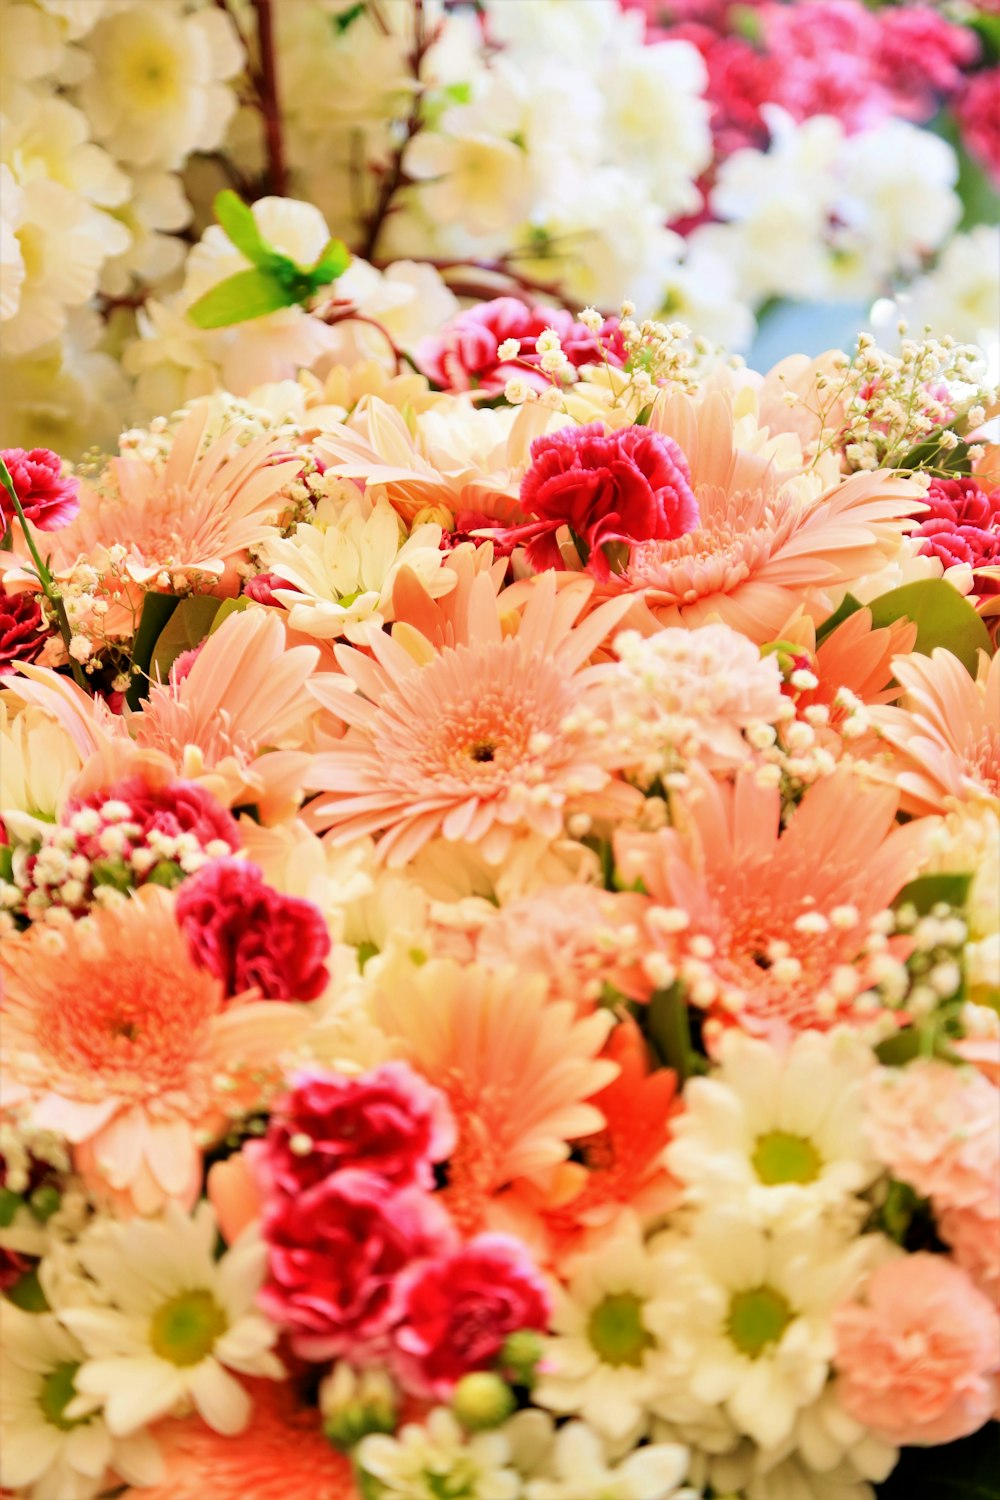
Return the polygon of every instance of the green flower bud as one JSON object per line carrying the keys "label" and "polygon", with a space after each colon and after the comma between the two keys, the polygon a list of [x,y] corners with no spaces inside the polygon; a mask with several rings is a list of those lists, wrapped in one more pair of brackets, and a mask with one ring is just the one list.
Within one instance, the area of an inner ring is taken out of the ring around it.
{"label": "green flower bud", "polygon": [[451,1399],[451,1407],[459,1421],[471,1432],[497,1427],[509,1417],[515,1408],[516,1402],[509,1385],[497,1374],[487,1371],[468,1373],[457,1383]]}
{"label": "green flower bud", "polygon": [[124,893],[131,889],[133,882],[132,872],[121,857],[102,858],[94,862],[91,869],[94,886],[108,886]]}
{"label": "green flower bud", "polygon": [[147,882],[156,885],[172,888],[181,882],[185,877],[185,873],[182,868],[177,862],[169,860],[162,860],[151,869],[147,877]]}
{"label": "green flower bud", "polygon": [[510,1334],[502,1346],[499,1357],[499,1366],[513,1383],[528,1386],[533,1384],[536,1368],[542,1357],[544,1348],[542,1338],[534,1329],[523,1329]]}
{"label": "green flower bud", "polygon": [[28,1201],[30,1209],[35,1218],[44,1223],[57,1211],[61,1204],[61,1194],[53,1184],[42,1184],[32,1193]]}
{"label": "green flower bud", "polygon": [[372,1433],[394,1433],[397,1426],[397,1392],[389,1376],[382,1371],[374,1370],[358,1373],[346,1362],[339,1363],[320,1386],[319,1401],[325,1435],[330,1443],[341,1451],[348,1452],[363,1438]]}

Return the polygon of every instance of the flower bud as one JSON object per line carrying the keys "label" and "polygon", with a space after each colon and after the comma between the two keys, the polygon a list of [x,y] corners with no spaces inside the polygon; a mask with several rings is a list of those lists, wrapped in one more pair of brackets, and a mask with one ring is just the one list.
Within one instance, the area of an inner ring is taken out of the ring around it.
{"label": "flower bud", "polygon": [[472,1432],[497,1427],[509,1417],[515,1408],[516,1402],[509,1385],[497,1374],[487,1371],[471,1372],[462,1377],[455,1386],[451,1401],[452,1410],[465,1428]]}
{"label": "flower bud", "polygon": [[521,1329],[509,1335],[501,1348],[499,1358],[500,1367],[513,1383],[528,1386],[533,1383],[537,1366],[543,1356],[543,1344],[541,1336],[534,1329]]}
{"label": "flower bud", "polygon": [[391,1378],[383,1370],[368,1370],[358,1374],[349,1363],[339,1362],[321,1384],[318,1395],[325,1436],[332,1445],[342,1451],[348,1452],[364,1437],[372,1433],[393,1433],[397,1425],[397,1393]]}

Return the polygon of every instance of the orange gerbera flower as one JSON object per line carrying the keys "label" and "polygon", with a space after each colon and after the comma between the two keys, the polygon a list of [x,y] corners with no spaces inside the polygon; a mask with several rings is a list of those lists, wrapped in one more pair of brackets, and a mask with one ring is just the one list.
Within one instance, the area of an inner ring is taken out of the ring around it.
{"label": "orange gerbera flower", "polygon": [[626,814],[639,799],[635,790],[616,780],[600,744],[588,731],[588,715],[597,708],[596,690],[608,668],[586,664],[629,606],[625,599],[609,601],[577,623],[591,592],[586,582],[558,591],[552,573],[534,580],[514,635],[504,635],[489,573],[480,572],[471,585],[462,639],[438,649],[416,629],[371,640],[373,658],[354,648],[338,646],[335,655],[345,675],[315,677],[308,686],[320,702],[349,727],[343,738],[312,759],[306,785],[324,794],[305,809],[313,828],[329,829],[332,842],[344,843],[366,834],[379,833],[378,855],[393,865],[404,865],[434,836],[477,845],[487,860],[501,861],[518,830],[532,830],[552,839],[562,834],[566,813],[579,809],[601,816]]}
{"label": "orange gerbera flower", "polygon": [[254,1381],[252,1385],[254,1404],[252,1422],[237,1438],[220,1436],[195,1415],[162,1423],[155,1430],[166,1464],[166,1477],[155,1487],[126,1490],[122,1500],[358,1500],[351,1462],[336,1451],[323,1435],[319,1409],[301,1405],[290,1382]]}
{"label": "orange gerbera flower", "polygon": [[824,494],[807,499],[806,480],[779,475],[761,456],[740,450],[736,445],[731,397],[715,392],[698,404],[682,394],[655,405],[650,424],[676,439],[688,460],[700,513],[700,527],[673,540],[647,542],[635,547],[618,587],[644,595],[645,605],[660,625],[697,625],[720,619],[761,644],[774,637],[805,597],[807,609],[821,619],[833,608],[835,597],[859,577],[879,569],[895,554],[921,500],[918,487],[889,473],[855,474]]}
{"label": "orange gerbera flower", "polygon": [[669,971],[680,976],[689,999],[710,1011],[714,1023],[735,1024],[778,1040],[804,1029],[822,1029],[855,1017],[854,1002],[870,983],[862,956],[870,922],[917,872],[929,826],[925,819],[894,827],[899,798],[896,789],[863,782],[847,767],[812,785],[783,832],[779,789],[761,785],[752,769],[738,774],[732,786],[720,784],[699,768],[692,769],[693,793],[682,806],[683,825],[651,835],[621,834],[615,847],[624,880],[642,879],[651,897],[645,924]]}
{"label": "orange gerbera flower", "polygon": [[252,1107],[282,1082],[276,1061],[308,1025],[304,1012],[289,1004],[255,1000],[253,992],[226,1003],[220,982],[192,962],[184,936],[175,921],[171,894],[148,884],[121,906],[96,912],[65,929],[33,928],[6,941],[0,954],[0,974],[4,979],[2,1091],[4,1106],[40,1129],[50,1129],[72,1144],[75,1164],[97,1191],[127,1211],[154,1212],[170,1198],[191,1206],[201,1188],[201,1139],[223,1129],[231,1113]]}
{"label": "orange gerbera flower", "polygon": [[618,1063],[598,1056],[613,1020],[606,1010],[579,1018],[571,1001],[550,1000],[544,979],[524,975],[511,968],[492,970],[476,965],[464,967],[451,960],[432,960],[406,977],[395,975],[376,999],[376,1019],[415,1068],[446,1094],[458,1129],[458,1143],[448,1165],[447,1205],[463,1231],[478,1228],[491,1198],[511,1182],[543,1171],[569,1157],[569,1141],[601,1131],[606,1121],[590,1099],[618,1073]]}
{"label": "orange gerbera flower", "polygon": [[213,441],[208,440],[213,403],[201,400],[177,428],[166,464],[161,469],[133,455],[112,460],[101,484],[81,486],[79,514],[71,524],[52,536],[53,565],[56,571],[70,570],[78,560],[93,561],[96,554],[120,544],[128,550],[121,572],[141,587],[151,586],[164,574],[174,590],[195,582],[211,583],[213,592],[236,595],[239,585],[235,564],[246,555],[247,548],[269,534],[287,504],[281,493],[301,469],[301,459],[278,461],[288,442],[264,436],[239,447],[240,430],[234,426]]}
{"label": "orange gerbera flower", "polygon": [[879,731],[895,753],[894,779],[904,793],[904,808],[919,813],[948,811],[957,804],[981,800],[1000,807],[1000,654],[991,660],[982,652],[975,680],[952,653],[937,647],[929,658],[917,654],[895,658],[891,666],[906,695],[902,705],[879,708],[874,716]]}
{"label": "orange gerbera flower", "polygon": [[892,662],[894,657],[911,651],[917,635],[917,626],[907,619],[894,620],[889,626],[873,629],[871,609],[861,608],[834,628],[817,647],[815,623],[803,616],[782,630],[782,639],[802,644],[811,656],[818,683],[816,688],[796,693],[796,708],[800,715],[808,708],[819,703],[831,710],[831,724],[836,725],[844,716],[843,704],[837,701],[842,688],[868,705],[891,702],[902,691],[892,680]]}

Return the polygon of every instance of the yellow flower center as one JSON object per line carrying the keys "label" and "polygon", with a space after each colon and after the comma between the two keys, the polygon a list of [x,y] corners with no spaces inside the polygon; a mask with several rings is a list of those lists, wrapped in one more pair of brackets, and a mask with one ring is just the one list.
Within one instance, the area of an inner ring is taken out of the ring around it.
{"label": "yellow flower center", "polygon": [[180,1367],[194,1366],[210,1354],[217,1340],[228,1327],[225,1315],[211,1293],[204,1289],[183,1293],[161,1306],[153,1317],[150,1332],[150,1343],[155,1353],[161,1358]]}
{"label": "yellow flower center", "polygon": [[792,1309],[786,1298],[774,1288],[764,1285],[734,1294],[731,1300],[727,1328],[728,1336],[740,1351],[752,1359],[757,1359],[768,1346],[778,1341],[793,1317]]}
{"label": "yellow flower center", "polygon": [[90,1416],[73,1419],[65,1417],[65,1409],[77,1394],[74,1381],[80,1362],[67,1361],[56,1366],[43,1378],[38,1395],[38,1402],[47,1424],[61,1431],[69,1431],[91,1420]]}
{"label": "yellow flower center", "polygon": [[646,1349],[655,1342],[642,1322],[642,1301],[631,1292],[606,1296],[594,1309],[588,1322],[588,1339],[603,1363],[612,1366],[640,1366]]}
{"label": "yellow flower center", "polygon": [[818,1178],[822,1165],[822,1160],[813,1143],[805,1137],[781,1131],[772,1131],[758,1138],[752,1161],[759,1180],[767,1186],[792,1182],[809,1183]]}

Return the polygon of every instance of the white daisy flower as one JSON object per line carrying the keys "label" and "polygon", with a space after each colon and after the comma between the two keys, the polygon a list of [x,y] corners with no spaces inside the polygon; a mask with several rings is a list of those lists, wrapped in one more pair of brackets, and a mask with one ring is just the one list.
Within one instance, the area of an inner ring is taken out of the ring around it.
{"label": "white daisy flower", "polygon": [[159,1220],[97,1221],[81,1240],[77,1256],[109,1305],[59,1310],[60,1319],[78,1336],[88,1358],[76,1377],[78,1390],[105,1402],[105,1418],[112,1434],[127,1434],[169,1413],[189,1398],[210,1427],[226,1436],[241,1431],[250,1419],[251,1401],[244,1387],[229,1371],[278,1379],[285,1375],[281,1363],[271,1351],[278,1329],[253,1307],[266,1268],[266,1246],[254,1235],[244,1235],[219,1261],[213,1259],[216,1227],[211,1207],[203,1202],[190,1218],[173,1203]]}
{"label": "white daisy flower", "polygon": [[668,1325],[672,1274],[665,1257],[651,1255],[635,1220],[628,1216],[613,1237],[574,1262],[567,1287],[554,1287],[553,1336],[546,1339],[539,1378],[532,1393],[537,1404],[560,1414],[579,1413],[599,1434],[615,1443],[638,1439],[645,1427],[648,1413],[666,1373],[666,1341],[655,1331]]}
{"label": "white daisy flower", "polygon": [[[832,1311],[860,1282],[886,1242],[874,1234],[851,1240],[835,1235],[823,1220],[769,1236],[732,1209],[699,1214],[688,1235],[671,1231],[657,1237],[649,1246],[659,1283],[667,1293],[645,1312],[653,1333],[669,1351],[672,1378],[706,1406],[722,1406],[736,1427],[764,1448],[776,1448],[791,1436],[798,1412],[816,1400],[828,1378],[833,1344],[830,1323]],[[670,1422],[676,1420],[666,1381],[655,1397],[656,1412]]]}
{"label": "white daisy flower", "polygon": [[364,1438],[354,1453],[360,1474],[380,1482],[379,1494],[386,1500],[439,1500],[443,1496],[459,1497],[463,1500],[522,1500],[521,1480],[510,1464],[510,1445],[501,1432],[485,1432],[468,1437],[451,1412],[441,1406],[432,1410],[423,1423],[406,1424],[395,1437],[377,1434]]}
{"label": "white daisy flower", "polygon": [[392,616],[392,589],[399,571],[405,567],[415,573],[432,595],[449,591],[457,577],[451,569],[442,571],[443,554],[439,549],[441,527],[432,523],[417,525],[409,537],[405,537],[394,509],[383,497],[373,503],[367,496],[353,495],[345,501],[327,497],[320,501],[312,521],[298,525],[293,537],[268,539],[259,550],[262,565],[293,587],[274,589],[275,595],[288,609],[290,628],[321,639],[345,638],[361,645]]}
{"label": "white daisy flower", "polygon": [[523,1491],[524,1500],[694,1500],[694,1490],[677,1488],[688,1472],[688,1448],[676,1443],[659,1443],[642,1446],[613,1463],[601,1438],[585,1423],[576,1419],[555,1430],[552,1419],[534,1409],[518,1413],[502,1430],[512,1445],[515,1463],[528,1479]]}
{"label": "white daisy flower", "polygon": [[116,1438],[99,1411],[100,1399],[80,1393],[76,1377],[87,1356],[78,1342],[52,1315],[24,1313],[4,1299],[0,1310],[0,1484],[34,1500],[88,1500],[116,1479],[144,1487],[158,1482],[163,1468],[155,1442],[144,1432]]}
{"label": "white daisy flower", "polygon": [[666,1158],[670,1171],[684,1183],[687,1202],[697,1205],[730,1203],[757,1225],[787,1225],[841,1209],[847,1223],[858,1224],[866,1208],[857,1198],[881,1171],[866,1143],[863,1126],[862,1081],[873,1065],[872,1051],[858,1036],[841,1031],[828,1034],[805,1032],[783,1053],[734,1029],[720,1043],[719,1064],[710,1077],[691,1080],[685,1090],[685,1111],[676,1120]]}

